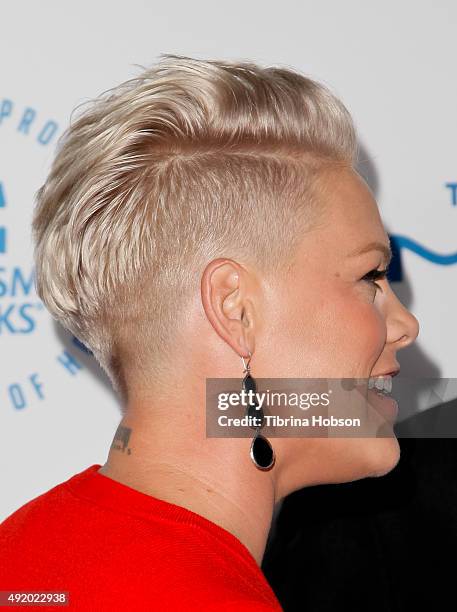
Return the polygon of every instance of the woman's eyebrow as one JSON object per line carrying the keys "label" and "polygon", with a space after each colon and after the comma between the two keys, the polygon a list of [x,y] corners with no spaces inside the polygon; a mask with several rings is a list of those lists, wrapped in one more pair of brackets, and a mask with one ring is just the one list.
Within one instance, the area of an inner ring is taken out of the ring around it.
{"label": "woman's eyebrow", "polygon": [[382,242],[377,241],[373,241],[349,253],[349,256],[352,257],[363,254],[369,252],[373,250],[377,250],[383,253],[385,260],[386,265],[388,266],[392,258],[392,252],[390,246]]}

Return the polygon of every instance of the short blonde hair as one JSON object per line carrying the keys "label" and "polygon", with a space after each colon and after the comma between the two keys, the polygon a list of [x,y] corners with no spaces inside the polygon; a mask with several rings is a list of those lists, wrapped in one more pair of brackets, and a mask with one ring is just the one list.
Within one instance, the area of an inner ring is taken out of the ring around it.
{"label": "short blonde hair", "polygon": [[313,196],[313,179],[325,163],[354,165],[358,151],[354,126],[347,108],[323,85],[284,67],[263,67],[250,62],[207,61],[163,53],[155,66],[97,97],[61,136],[49,175],[37,193],[32,225],[37,293],[53,317],[85,344],[91,351],[125,401],[128,397],[127,368],[146,381],[169,345],[180,320],[177,304],[199,288],[199,279],[207,263],[215,257],[225,256],[253,263],[264,271],[276,271],[287,261],[306,222],[310,223],[317,199]]}

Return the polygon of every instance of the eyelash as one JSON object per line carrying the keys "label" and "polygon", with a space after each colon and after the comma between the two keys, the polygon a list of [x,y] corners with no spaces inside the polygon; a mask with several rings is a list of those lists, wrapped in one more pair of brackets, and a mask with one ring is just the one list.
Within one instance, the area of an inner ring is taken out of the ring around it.
{"label": "eyelash", "polygon": [[373,269],[364,276],[361,280],[368,282],[376,286],[377,288],[381,289],[381,287],[375,281],[380,280],[386,278],[387,270],[387,269],[380,270],[374,269]]}

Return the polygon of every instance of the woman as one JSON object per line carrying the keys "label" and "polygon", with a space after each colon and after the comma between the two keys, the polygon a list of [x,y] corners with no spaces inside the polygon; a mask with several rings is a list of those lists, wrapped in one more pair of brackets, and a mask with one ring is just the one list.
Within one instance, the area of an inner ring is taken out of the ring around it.
{"label": "woman", "polygon": [[[38,190],[33,225],[38,293],[53,316],[91,349],[122,398],[122,418],[104,466],[94,465],[17,511],[3,524],[0,538],[11,560],[0,574],[5,587],[68,590],[75,609],[115,606],[120,598],[134,609],[209,609],[272,610],[281,608],[259,569],[276,504],[291,492],[310,485],[348,481],[388,473],[400,459],[396,437],[277,437],[265,442],[266,465],[247,437],[208,437],[205,428],[205,380],[221,378],[330,378],[368,379],[398,373],[397,351],[411,344],[419,333],[417,321],[396,298],[385,277],[390,246],[372,193],[355,168],[357,160],[356,132],[346,107],[323,86],[289,69],[164,55],[156,66],[99,97],[68,129],[45,184]],[[48,534],[44,550],[36,536],[45,529]],[[40,567],[33,558],[40,547]]]}

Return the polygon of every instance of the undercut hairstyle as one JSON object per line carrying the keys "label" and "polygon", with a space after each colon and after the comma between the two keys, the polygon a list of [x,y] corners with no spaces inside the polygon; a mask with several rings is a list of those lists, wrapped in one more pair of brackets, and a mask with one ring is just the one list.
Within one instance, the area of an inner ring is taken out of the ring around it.
{"label": "undercut hairstyle", "polygon": [[147,385],[172,347],[185,301],[200,290],[200,278],[207,264],[216,257],[227,257],[274,275],[287,265],[304,232],[319,216],[318,178],[327,166],[355,167],[358,151],[355,126],[345,105],[325,86],[287,67],[263,66],[250,62],[208,61],[172,54],[162,54],[156,64],[134,77],[75,108],[68,127],[57,142],[56,153],[44,184],[36,192],[32,223],[36,292],[52,316],[90,350],[125,403],[128,398],[129,381]]}

